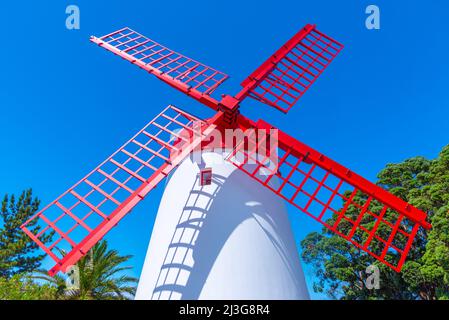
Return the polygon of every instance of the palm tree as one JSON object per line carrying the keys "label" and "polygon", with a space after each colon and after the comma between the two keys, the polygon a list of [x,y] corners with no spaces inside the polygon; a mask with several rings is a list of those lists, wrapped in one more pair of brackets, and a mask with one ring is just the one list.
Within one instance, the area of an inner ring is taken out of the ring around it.
{"label": "palm tree", "polygon": [[[92,247],[92,249],[82,258],[78,261],[72,278],[76,279],[72,285],[68,284],[67,277],[59,275],[51,277],[44,271],[38,271],[32,278],[43,280],[56,287],[58,295],[61,299],[99,300],[116,299],[127,299],[132,298],[135,292],[135,285],[138,279],[122,274],[133,267],[127,266],[119,266],[123,263],[129,260],[132,256],[120,256],[117,250],[109,250],[107,246],[107,242],[103,240]],[[62,249],[60,254],[65,255],[65,253]]]}

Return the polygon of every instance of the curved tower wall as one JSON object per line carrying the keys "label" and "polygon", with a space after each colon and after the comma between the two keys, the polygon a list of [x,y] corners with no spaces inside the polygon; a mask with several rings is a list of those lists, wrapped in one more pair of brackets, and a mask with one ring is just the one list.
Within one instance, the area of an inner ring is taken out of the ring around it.
{"label": "curved tower wall", "polygon": [[[283,200],[228,162],[224,161],[222,153],[201,151],[202,162],[193,161],[194,156],[185,160],[171,176],[166,186],[158,211],[137,290],[136,299],[309,299],[309,297],[292,232]],[[199,170],[208,166],[213,170],[212,185],[199,186]]]}

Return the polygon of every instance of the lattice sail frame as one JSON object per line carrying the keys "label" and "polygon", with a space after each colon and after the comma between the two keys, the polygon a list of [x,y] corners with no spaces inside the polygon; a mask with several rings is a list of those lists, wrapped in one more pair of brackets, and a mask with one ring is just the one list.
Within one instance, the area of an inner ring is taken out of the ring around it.
{"label": "lattice sail frame", "polygon": [[248,124],[267,133],[263,135],[252,133],[247,137],[251,142],[241,142],[226,158],[238,168],[304,213],[321,223],[329,229],[391,268],[398,272],[401,270],[419,227],[430,228],[430,224],[426,222],[426,214],[402,200],[283,132],[277,130],[278,144],[269,143],[269,130],[274,128],[260,119],[256,124],[240,115],[240,122],[246,130]]}
{"label": "lattice sail frame", "polygon": [[92,36],[90,40],[107,50],[117,55],[150,73],[177,89],[216,110],[218,110],[218,102],[210,96],[228,77],[226,74],[172,50],[154,41],[127,27],[121,29],[101,37],[96,37]]}
{"label": "lattice sail frame", "polygon": [[310,87],[340,52],[343,48],[342,44],[328,36],[317,30],[314,25],[307,25],[284,45],[248,77],[240,84],[244,87],[237,97],[238,99],[242,99],[247,96],[273,107],[285,113],[287,113]]}
{"label": "lattice sail frame", "polygon": [[[217,113],[208,123],[174,106],[168,106],[125,144],[85,177],[22,225],[22,230],[36,242],[57,264],[48,272],[53,275],[60,271],[66,272],[67,268],[74,264],[97,242],[114,226],[187,156],[196,148],[201,146],[201,142],[216,128],[215,123],[221,119],[221,113]],[[51,244],[46,245],[40,239],[52,233],[56,236]],[[36,234],[27,226],[36,220],[41,228]],[[63,256],[61,249],[66,250],[67,254]]]}

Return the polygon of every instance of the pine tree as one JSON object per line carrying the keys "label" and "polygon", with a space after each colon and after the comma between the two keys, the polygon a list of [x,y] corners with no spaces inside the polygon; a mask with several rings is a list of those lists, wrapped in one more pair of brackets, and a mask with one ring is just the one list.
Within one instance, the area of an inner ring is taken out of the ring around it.
{"label": "pine tree", "polygon": [[[4,277],[9,278],[17,274],[31,272],[39,268],[45,255],[43,254],[36,254],[38,247],[20,228],[21,224],[37,212],[40,204],[40,200],[32,195],[32,190],[29,189],[22,192],[18,199],[13,195],[9,196],[5,195],[1,204],[0,213],[0,277]],[[35,235],[40,229],[36,220],[27,226]],[[40,238],[43,243],[49,242],[54,234],[49,234]]]}

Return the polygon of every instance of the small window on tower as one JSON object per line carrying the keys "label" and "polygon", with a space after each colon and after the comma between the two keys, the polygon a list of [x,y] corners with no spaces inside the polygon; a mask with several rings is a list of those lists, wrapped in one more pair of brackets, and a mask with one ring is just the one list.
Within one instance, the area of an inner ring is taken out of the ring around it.
{"label": "small window on tower", "polygon": [[203,168],[205,169],[201,169],[200,174],[200,184],[201,186],[210,185],[212,180],[212,168]]}

